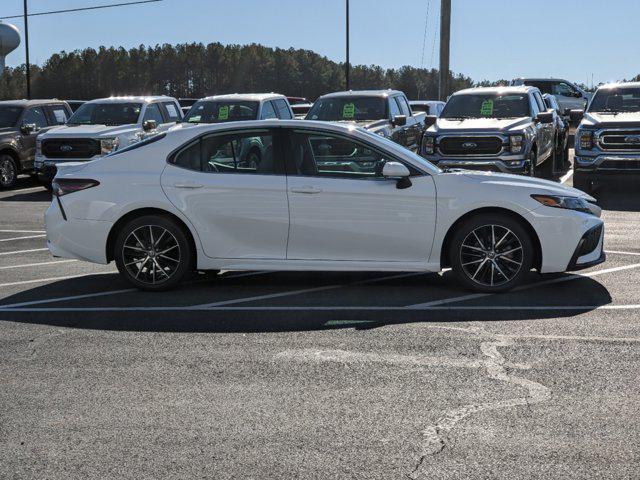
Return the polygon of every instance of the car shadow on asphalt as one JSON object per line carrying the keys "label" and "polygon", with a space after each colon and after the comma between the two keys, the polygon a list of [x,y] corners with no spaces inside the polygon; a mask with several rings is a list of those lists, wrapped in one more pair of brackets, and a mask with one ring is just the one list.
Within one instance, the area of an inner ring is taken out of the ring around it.
{"label": "car shadow on asphalt", "polygon": [[594,196],[597,200],[598,204],[603,210],[631,212],[640,212],[640,180],[636,179],[635,183],[630,181],[613,185],[602,186],[595,191]]}
{"label": "car shadow on asphalt", "polygon": [[8,195],[0,197],[0,202],[49,202],[51,199],[51,193],[47,191],[43,186],[41,191],[36,191],[22,192],[19,190],[15,192],[16,193],[12,195],[10,191]]}
{"label": "car shadow on asphalt", "polygon": [[[208,291],[223,285],[215,278],[188,283],[171,292],[151,293],[131,291],[115,274],[89,276],[55,282],[18,293],[3,299],[0,306],[0,321],[83,329],[115,331],[219,333],[252,333],[308,331],[350,328],[361,330],[408,323],[541,320],[573,317],[611,303],[612,299],[606,287],[588,276],[575,281],[581,285],[570,287],[563,281],[566,274],[543,277],[558,282],[503,294],[467,299],[459,299],[471,293],[456,287],[449,273],[441,277],[434,274],[410,277],[407,288],[416,290],[416,295],[409,298],[404,295],[401,303],[384,302],[366,306],[367,298],[379,297],[392,289],[403,288],[394,280],[383,280],[371,285],[359,285],[355,297],[362,302],[353,303],[354,295],[333,294],[330,303],[319,305],[317,300],[306,302],[304,295],[285,295],[275,304],[259,300],[248,301],[222,308],[190,310],[191,306],[206,303]],[[417,290],[422,278],[425,289],[429,288],[436,276],[441,285],[451,283],[449,290],[434,305],[420,308],[405,308],[423,302],[425,290]],[[233,293],[242,286],[243,278],[234,278],[232,282],[225,281],[224,288],[230,289],[231,298],[244,298]],[[273,273],[289,278],[277,286],[304,289],[308,286],[282,274]],[[45,303],[40,300],[79,295],[87,295],[81,299]],[[110,296],[91,296],[100,291],[118,291]],[[184,297],[188,292],[191,302],[184,304]],[[7,305],[16,305],[12,310],[2,307]],[[541,276],[532,274],[538,283]]]}

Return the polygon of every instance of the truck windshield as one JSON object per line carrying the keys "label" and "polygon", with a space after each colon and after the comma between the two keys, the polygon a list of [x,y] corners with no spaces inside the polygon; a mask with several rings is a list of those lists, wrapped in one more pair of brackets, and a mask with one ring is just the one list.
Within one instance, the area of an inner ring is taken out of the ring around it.
{"label": "truck windshield", "polygon": [[253,120],[257,119],[257,115],[259,103],[254,101],[221,101],[203,100],[195,103],[185,116],[184,121],[190,123],[221,123],[225,122]]}
{"label": "truck windshield", "polygon": [[22,107],[10,106],[2,106],[0,109],[0,128],[14,127],[16,125],[17,121],[21,114],[23,109]]}
{"label": "truck windshield", "polygon": [[344,97],[331,97],[320,99],[315,102],[307,115],[306,119],[326,121],[352,121],[379,120],[388,118],[386,97],[360,97],[346,96]]}
{"label": "truck windshield", "polygon": [[142,103],[86,103],[81,106],[70,118],[67,125],[104,125],[113,126],[131,124],[137,124],[142,107]]}
{"label": "truck windshield", "polygon": [[530,116],[528,96],[524,93],[479,93],[477,94],[462,94],[452,96],[447,102],[440,116],[441,118],[450,119],[487,118],[515,118]]}
{"label": "truck windshield", "polygon": [[625,88],[610,88],[599,89],[594,96],[589,107],[588,111],[601,113],[606,112],[616,113],[625,112],[640,112],[640,87],[631,88],[627,87]]}

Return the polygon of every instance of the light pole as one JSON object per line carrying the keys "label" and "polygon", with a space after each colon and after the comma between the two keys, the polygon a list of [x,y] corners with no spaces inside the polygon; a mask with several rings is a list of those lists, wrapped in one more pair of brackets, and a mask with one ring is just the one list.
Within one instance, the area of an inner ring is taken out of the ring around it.
{"label": "light pole", "polygon": [[350,72],[349,53],[350,44],[349,23],[350,23],[349,14],[349,0],[346,0],[346,59],[345,70],[346,90],[350,90],[350,80],[349,76]]}
{"label": "light pole", "polygon": [[31,85],[30,70],[29,47],[28,19],[28,11],[27,0],[24,0],[24,22],[25,38],[26,60],[26,87],[27,99],[31,99]]}

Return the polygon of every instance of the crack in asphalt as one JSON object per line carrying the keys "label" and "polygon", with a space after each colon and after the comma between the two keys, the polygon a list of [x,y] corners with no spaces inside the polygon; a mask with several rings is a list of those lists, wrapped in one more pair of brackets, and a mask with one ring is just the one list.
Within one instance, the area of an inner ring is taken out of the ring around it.
{"label": "crack in asphalt", "polygon": [[[446,411],[444,415],[433,425],[429,426],[422,431],[422,438],[421,455],[414,467],[407,477],[413,480],[420,478],[427,464],[427,460],[441,453],[447,446],[446,438],[449,433],[459,422],[477,412],[524,406],[531,412],[533,404],[544,402],[550,398],[550,391],[548,387],[532,380],[508,374],[505,367],[513,368],[515,365],[508,364],[498,348],[516,345],[515,341],[509,336],[496,334],[494,341],[485,341],[481,343],[480,348],[482,352],[488,359],[485,363],[488,376],[493,379],[527,389],[528,395],[499,401],[467,405]],[[474,328],[473,333],[488,333]]]}

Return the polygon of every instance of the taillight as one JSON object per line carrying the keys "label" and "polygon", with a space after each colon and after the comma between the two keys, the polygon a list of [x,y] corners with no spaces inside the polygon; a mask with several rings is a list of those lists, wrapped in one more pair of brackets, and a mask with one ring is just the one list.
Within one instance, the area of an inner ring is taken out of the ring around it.
{"label": "taillight", "polygon": [[90,179],[54,179],[52,183],[52,187],[54,195],[58,196],[58,197],[97,186],[99,183],[98,181]]}

